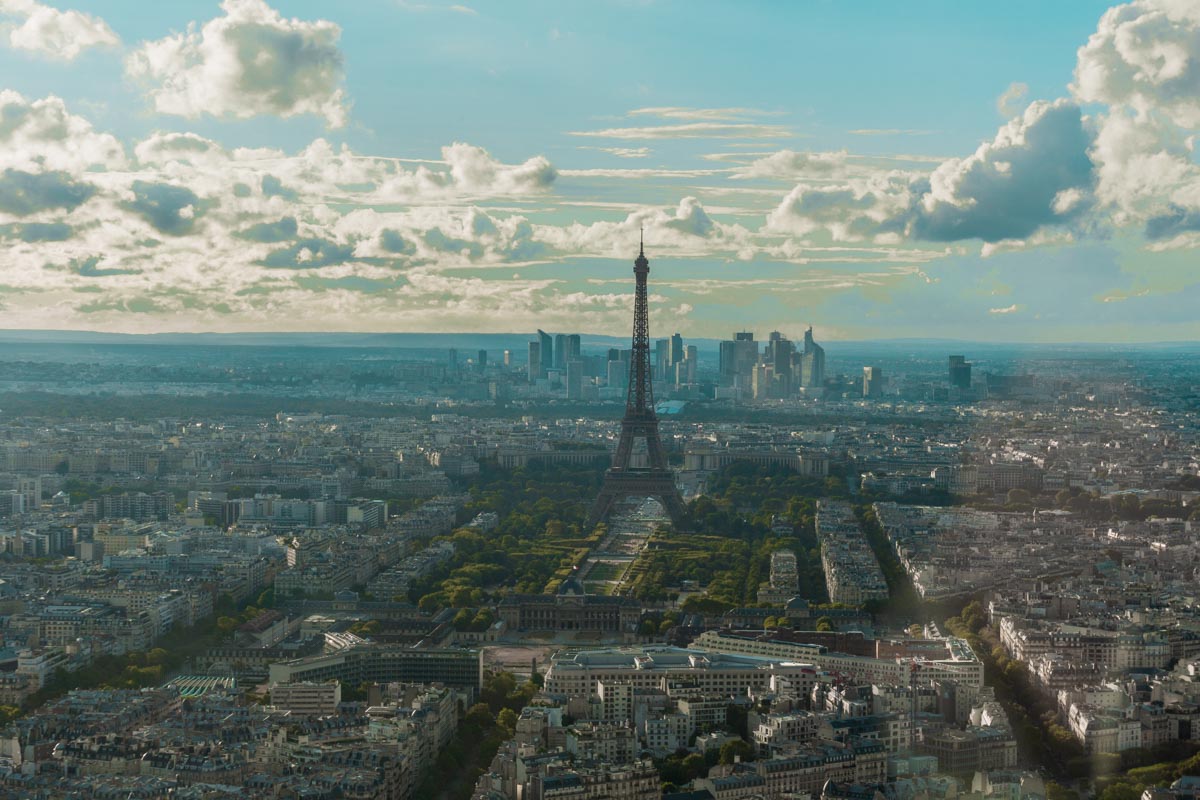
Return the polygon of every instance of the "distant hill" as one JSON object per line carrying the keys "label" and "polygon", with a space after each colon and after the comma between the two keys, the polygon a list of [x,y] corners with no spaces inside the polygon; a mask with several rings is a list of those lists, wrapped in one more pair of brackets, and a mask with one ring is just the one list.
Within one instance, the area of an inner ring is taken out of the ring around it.
{"label": "distant hill", "polygon": [[[472,350],[485,349],[492,351],[508,349],[522,354],[536,333],[414,333],[288,332],[127,334],[92,331],[0,330],[0,342],[35,344],[128,345],[379,348],[426,350],[456,348],[465,356]],[[1081,352],[1113,352],[1150,349],[1200,351],[1200,342],[1120,343],[1016,343],[914,338],[869,340],[822,340],[818,330],[817,340],[846,354],[873,352],[892,355],[906,351],[926,354],[960,352],[970,357],[971,353],[1003,351],[1039,352],[1043,354]],[[611,347],[628,348],[630,337],[581,333],[583,349],[590,351]],[[685,343],[697,346],[703,352],[716,352],[720,340],[709,338],[687,338]],[[798,328],[794,338],[800,339]]]}

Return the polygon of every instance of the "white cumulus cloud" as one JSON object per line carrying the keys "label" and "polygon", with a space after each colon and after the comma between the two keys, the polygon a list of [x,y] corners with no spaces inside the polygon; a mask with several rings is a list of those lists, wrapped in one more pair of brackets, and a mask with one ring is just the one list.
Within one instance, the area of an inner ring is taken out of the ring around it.
{"label": "white cumulus cloud", "polygon": [[124,146],[110,134],[96,132],[88,120],[68,112],[65,104],[59,97],[51,96],[31,101],[14,91],[0,89],[0,167],[10,167],[26,171],[59,170],[74,173],[95,169],[115,169],[126,165]]}
{"label": "white cumulus cloud", "polygon": [[1019,113],[1021,104],[1028,93],[1030,86],[1021,82],[1013,82],[997,99],[996,104],[998,112],[1005,117],[1011,117]]}
{"label": "white cumulus cloud", "polygon": [[1093,164],[1087,152],[1092,143],[1078,106],[1064,99],[1053,103],[1035,102],[1022,115],[1002,127],[992,141],[981,145],[972,156],[946,161],[930,175],[929,190],[922,196],[911,230],[919,238],[943,241],[978,238],[988,241],[1028,237],[1044,226],[1065,223],[1087,206],[1093,182]]}
{"label": "white cumulus cloud", "polygon": [[1200,122],[1200,6],[1189,0],[1138,0],[1112,8],[1103,15],[1095,32],[1078,52],[1072,92],[1082,102],[1106,104],[1109,108],[1101,117],[1092,157],[1097,165],[1097,195],[1119,225],[1144,223],[1147,238],[1185,241],[1187,233],[1200,229],[1200,170],[1193,159],[1193,135]]}
{"label": "white cumulus cloud", "polygon": [[798,180],[845,177],[847,173],[846,165],[848,153],[844,150],[832,152],[801,152],[785,149],[755,160],[732,174],[736,178],[775,178]]}
{"label": "white cumulus cloud", "polygon": [[12,47],[50,58],[72,61],[88,48],[119,45],[118,37],[103,19],[75,10],[62,10],[30,0],[0,0],[0,16],[16,17],[21,21],[8,29],[8,38]]}
{"label": "white cumulus cloud", "polygon": [[1200,127],[1200,28],[1200,5],[1190,0],[1138,0],[1109,9],[1102,17],[1095,32],[1078,52],[1073,91],[1081,101],[1129,106],[1141,113],[1162,112],[1181,126]]}
{"label": "white cumulus cloud", "polygon": [[683,198],[673,210],[651,207],[631,212],[622,222],[598,221],[587,225],[577,222],[567,226],[535,225],[534,230],[538,239],[550,245],[558,252],[565,255],[625,258],[636,249],[642,236],[655,253],[665,256],[694,256],[721,253],[728,257],[748,257],[753,249],[750,232],[740,225],[722,223],[712,218],[697,198],[688,196]]}
{"label": "white cumulus cloud", "polygon": [[262,0],[223,0],[224,15],[205,23],[198,31],[193,23],[186,32],[143,44],[126,59],[126,73],[145,84],[157,112],[193,118],[206,114],[247,118],[266,113],[286,117],[309,113],[323,117],[331,128],[342,127],[346,121],[346,105],[341,83],[344,75],[342,54],[338,47],[339,26],[326,20],[306,21],[284,18]]}
{"label": "white cumulus cloud", "polygon": [[927,176],[897,170],[831,185],[799,184],[768,217],[767,229],[804,235],[824,230],[837,240],[895,242],[904,238],[947,242],[978,238],[986,242],[1028,238],[1044,227],[1070,223],[1090,206],[1094,181],[1093,164],[1087,153],[1092,142],[1078,106],[1064,99],[1053,103],[1035,102],[1020,116],[1001,127],[992,141],[983,143],[971,156],[946,160]]}

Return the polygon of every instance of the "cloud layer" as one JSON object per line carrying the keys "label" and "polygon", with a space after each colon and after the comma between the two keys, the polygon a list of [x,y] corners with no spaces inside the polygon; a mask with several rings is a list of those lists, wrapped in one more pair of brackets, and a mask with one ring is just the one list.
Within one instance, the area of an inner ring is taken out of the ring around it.
{"label": "cloud layer", "polygon": [[[1019,259],[1116,240],[1137,257],[1171,258],[1200,246],[1200,170],[1194,158],[1195,129],[1200,123],[1200,11],[1180,0],[1138,0],[1108,11],[1080,52],[1067,97],[1027,100],[1028,86],[1014,82],[996,101],[1006,121],[974,149],[952,157],[800,147],[800,118],[749,108],[646,105],[560,139],[554,163],[537,149],[496,154],[476,144],[453,141],[422,159],[370,154],[334,134],[282,148],[236,146],[222,120],[313,115],[333,129],[348,123],[339,27],[330,21],[287,19],[262,0],[225,0],[219,17],[129,49],[123,67],[158,112],[142,136],[123,142],[85,119],[98,108],[0,90],[0,287],[22,297],[5,308],[10,324],[92,327],[293,328],[516,328],[538,324],[601,331],[627,328],[627,268],[611,278],[614,262],[627,262],[643,233],[655,264],[656,309],[686,325],[694,323],[694,295],[794,316],[797,308],[846,312],[850,298],[877,310],[902,295],[914,306],[949,293],[988,325],[1016,324],[1056,312],[1028,295],[1040,276]],[[103,20],[28,0],[0,0],[12,46],[68,60],[93,47],[121,44]],[[1110,264],[1081,301],[1126,309],[1187,288],[1144,286]],[[930,133],[922,129],[861,129],[849,133],[875,137]],[[989,277],[986,290],[970,284],[1001,269],[1017,275],[1010,283]],[[1074,281],[1086,276],[1085,265],[1061,258]],[[205,119],[202,136],[176,117]],[[640,160],[638,168],[615,168],[614,158]]]}

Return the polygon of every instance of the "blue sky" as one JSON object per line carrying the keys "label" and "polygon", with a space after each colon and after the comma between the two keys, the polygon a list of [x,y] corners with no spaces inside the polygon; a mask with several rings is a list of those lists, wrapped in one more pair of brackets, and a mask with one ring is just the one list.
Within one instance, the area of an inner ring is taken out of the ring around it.
{"label": "blue sky", "polygon": [[734,329],[799,331],[811,323],[825,339],[927,336],[1022,341],[1191,340],[1200,336],[1196,248],[1200,243],[1200,179],[1192,139],[1200,118],[1200,5],[1193,0],[1136,0],[1132,3],[638,2],[353,2],[0,0],[0,299],[7,327],[132,331],[345,330],[526,331],[535,327],[617,334],[628,328],[629,260],[641,227],[651,256],[655,324],[695,336],[725,336]]}

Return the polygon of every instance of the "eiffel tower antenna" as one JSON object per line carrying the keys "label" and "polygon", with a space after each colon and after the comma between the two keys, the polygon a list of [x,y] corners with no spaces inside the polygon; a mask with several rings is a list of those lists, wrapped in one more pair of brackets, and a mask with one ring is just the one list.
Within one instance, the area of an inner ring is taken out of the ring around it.
{"label": "eiffel tower antenna", "polygon": [[[672,472],[669,468],[661,441],[653,397],[652,377],[650,372],[647,285],[650,264],[644,255],[644,233],[633,269],[636,280],[632,350],[626,408],[617,449],[600,493],[592,508],[589,520],[590,526],[607,519],[616,501],[629,497],[655,497],[660,500],[677,530],[682,528],[686,512]],[[648,467],[632,467],[633,448],[636,439],[645,440]]]}

